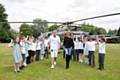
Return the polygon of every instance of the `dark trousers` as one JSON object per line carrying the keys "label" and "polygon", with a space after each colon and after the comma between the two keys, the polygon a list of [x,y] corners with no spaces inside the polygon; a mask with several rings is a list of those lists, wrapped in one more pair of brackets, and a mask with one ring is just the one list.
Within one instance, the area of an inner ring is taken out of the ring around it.
{"label": "dark trousers", "polygon": [[48,49],[47,46],[45,49],[45,55],[44,55],[47,60],[49,55]]}
{"label": "dark trousers", "polygon": [[71,56],[72,55],[66,55],[66,69],[70,68],[69,67]]}
{"label": "dark trousers", "polygon": [[40,50],[36,50],[36,55],[35,60],[38,61],[40,60]]}
{"label": "dark trousers", "polygon": [[27,58],[26,63],[29,64],[31,63],[31,56],[32,52],[33,51],[29,50],[28,51],[29,56]]}
{"label": "dark trousers", "polygon": [[95,67],[95,58],[94,51],[89,51],[88,57],[89,61],[89,65],[93,67]]}
{"label": "dark trousers", "polygon": [[75,50],[74,51],[75,61],[79,61],[79,53],[77,49]]}
{"label": "dark trousers", "polygon": [[104,66],[105,54],[99,54],[99,69],[104,69]]}

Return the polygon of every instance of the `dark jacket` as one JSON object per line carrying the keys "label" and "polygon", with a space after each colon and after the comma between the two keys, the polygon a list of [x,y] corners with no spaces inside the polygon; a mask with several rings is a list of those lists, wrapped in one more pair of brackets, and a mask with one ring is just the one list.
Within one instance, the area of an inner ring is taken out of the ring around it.
{"label": "dark jacket", "polygon": [[72,38],[64,37],[64,40],[63,45],[65,48],[69,48],[74,47],[74,43]]}

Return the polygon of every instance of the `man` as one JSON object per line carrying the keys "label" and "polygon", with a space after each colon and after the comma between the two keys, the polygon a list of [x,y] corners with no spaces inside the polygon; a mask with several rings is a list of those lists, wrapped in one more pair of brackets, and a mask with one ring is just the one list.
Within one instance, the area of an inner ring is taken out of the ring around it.
{"label": "man", "polygon": [[54,67],[56,64],[56,62],[58,51],[60,48],[60,37],[55,33],[57,32],[53,32],[49,38],[49,44],[51,56],[51,68],[55,68]]}

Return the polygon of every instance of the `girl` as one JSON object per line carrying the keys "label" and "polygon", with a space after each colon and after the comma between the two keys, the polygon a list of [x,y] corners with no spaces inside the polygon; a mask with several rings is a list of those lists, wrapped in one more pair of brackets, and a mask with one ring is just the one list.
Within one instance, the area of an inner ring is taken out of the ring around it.
{"label": "girl", "polygon": [[94,52],[95,54],[95,48],[96,42],[94,38],[89,38],[91,39],[87,42],[88,46],[88,55],[89,61],[89,65],[94,68],[95,66],[95,57]]}
{"label": "girl", "polygon": [[38,38],[36,42],[36,56],[35,60],[38,61],[39,61],[40,54],[41,46],[41,42],[39,38]]}
{"label": "girl", "polygon": [[85,55],[84,60],[87,65],[88,63],[88,44],[87,44],[89,40],[88,37],[84,37],[84,57]]}
{"label": "girl", "polygon": [[69,67],[69,65],[71,57],[71,50],[74,46],[74,43],[72,38],[72,34],[69,30],[66,34],[66,38],[65,36],[63,44],[64,45],[66,57],[66,69],[70,68]]}
{"label": "girl", "polygon": [[21,65],[22,59],[20,47],[20,43],[19,45],[20,40],[19,37],[17,37],[12,40],[11,41],[9,45],[9,46],[13,47],[13,56],[15,64],[14,63],[15,72],[20,72],[20,69],[19,69]]}
{"label": "girl", "polygon": [[43,60],[45,52],[45,45],[43,37],[42,39],[41,47],[41,51],[40,54],[41,52],[40,58],[41,56],[41,60]]}
{"label": "girl", "polygon": [[83,38],[82,37],[78,37],[78,41],[77,46],[78,44],[78,49],[79,61],[81,63],[83,63],[84,56],[83,53],[83,48],[84,50],[83,45]]}
{"label": "girl", "polygon": [[31,46],[31,62],[33,62],[36,54],[36,40],[33,38]]}
{"label": "girl", "polygon": [[99,43],[98,41],[99,47],[99,62],[98,60],[99,64],[99,68],[97,69],[101,70],[104,70],[104,66],[105,54],[106,53],[105,48],[106,47],[105,38],[100,38]]}
{"label": "girl", "polygon": [[29,64],[31,63],[32,51],[32,47],[33,37],[32,36],[28,38],[28,55],[26,63],[27,61],[27,64]]}
{"label": "girl", "polygon": [[26,59],[28,55],[28,52],[26,51],[27,49],[27,44],[25,36],[21,36],[20,39],[20,45],[22,56],[23,59],[21,68],[25,68],[23,67],[27,66],[26,63]]}

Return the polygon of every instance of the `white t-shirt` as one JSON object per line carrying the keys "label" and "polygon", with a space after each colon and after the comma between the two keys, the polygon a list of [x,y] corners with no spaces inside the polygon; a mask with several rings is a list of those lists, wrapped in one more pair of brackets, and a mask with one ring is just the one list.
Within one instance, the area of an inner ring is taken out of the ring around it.
{"label": "white t-shirt", "polygon": [[46,47],[48,47],[48,44],[49,40],[47,39],[44,40],[45,46]]}
{"label": "white t-shirt", "polygon": [[56,35],[56,37],[55,37],[52,35],[49,37],[50,49],[58,49],[60,46],[60,37]]}
{"label": "white t-shirt", "polygon": [[99,53],[101,54],[105,54],[106,53],[105,49],[106,45],[105,42],[99,42]]}
{"label": "white t-shirt", "polygon": [[22,54],[25,54],[26,50],[26,47],[25,42],[20,42],[20,45]]}
{"label": "white t-shirt", "polygon": [[86,43],[88,47],[88,50],[91,51],[95,51],[95,49],[96,41],[87,41]]}
{"label": "white t-shirt", "polygon": [[36,43],[33,42],[31,46],[31,49],[32,51],[36,51]]}
{"label": "white t-shirt", "polygon": [[28,41],[28,50],[31,50],[32,48],[32,42]]}
{"label": "white t-shirt", "polygon": [[41,48],[41,43],[43,42],[40,41],[38,42],[36,42],[36,50],[40,50]]}
{"label": "white t-shirt", "polygon": [[74,41],[74,49],[83,49],[83,43],[78,41]]}

